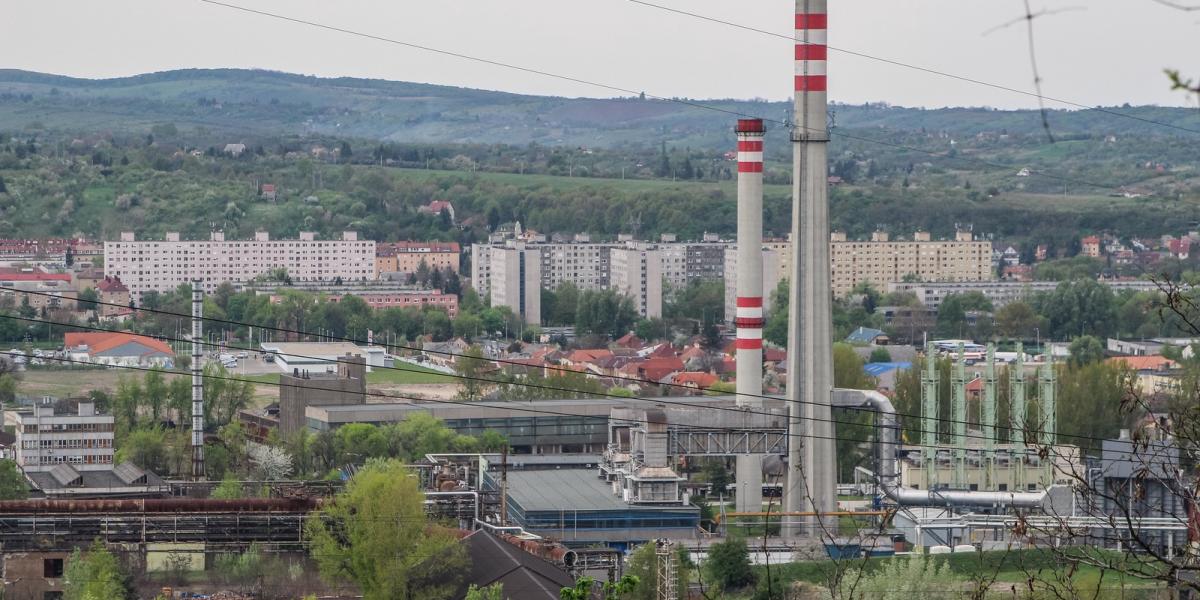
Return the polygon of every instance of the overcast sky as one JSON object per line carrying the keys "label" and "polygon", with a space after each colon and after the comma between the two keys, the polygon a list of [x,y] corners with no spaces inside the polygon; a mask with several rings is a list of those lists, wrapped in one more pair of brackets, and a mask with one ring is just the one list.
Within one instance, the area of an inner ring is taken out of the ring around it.
{"label": "overcast sky", "polygon": [[[784,99],[791,92],[791,42],[619,0],[222,0],[235,4],[354,30],[666,96]],[[261,68],[324,76],[354,76],[474,87],[526,93],[602,97],[617,95],[609,90],[471,62],[246,13],[193,0],[5,0],[0,66],[100,79],[187,67]],[[1045,94],[1090,105],[1141,104],[1185,105],[1189,99],[1170,90],[1161,70],[1169,66],[1200,76],[1200,12],[1180,12],[1149,0],[1032,0],[1035,11],[1085,7],[1038,18],[1033,22]],[[1026,90],[1033,88],[1024,22],[984,35],[985,31],[1023,15],[1022,0],[830,0],[829,45]],[[830,51],[830,98],[843,102],[885,101],[894,105],[1036,107],[1034,98]],[[790,36],[794,3],[783,0],[651,0],[658,3]]]}

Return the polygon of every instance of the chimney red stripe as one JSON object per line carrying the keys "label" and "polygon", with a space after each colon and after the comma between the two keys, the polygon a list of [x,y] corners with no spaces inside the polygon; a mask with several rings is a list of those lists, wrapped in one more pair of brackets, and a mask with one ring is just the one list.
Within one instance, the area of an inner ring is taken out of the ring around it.
{"label": "chimney red stripe", "polygon": [[827,46],[823,44],[807,44],[797,43],[795,46],[795,60],[827,60]]}
{"label": "chimney red stripe", "polygon": [[763,171],[763,167],[762,163],[740,162],[738,164],[738,173],[760,173]]}
{"label": "chimney red stripe", "polygon": [[797,75],[795,78],[795,91],[807,91],[820,92],[827,91],[826,75],[813,75],[807,76]]}
{"label": "chimney red stripe", "polygon": [[763,140],[739,140],[737,143],[737,150],[745,152],[759,152],[763,151]]}
{"label": "chimney red stripe", "polygon": [[734,323],[738,330],[747,329],[762,329],[765,325],[765,319],[761,317],[738,317],[740,318],[735,318]]}
{"label": "chimney red stripe", "polygon": [[752,308],[763,307],[763,301],[762,297],[738,297],[736,300],[736,307]]}
{"label": "chimney red stripe", "polygon": [[795,21],[795,29],[799,30],[808,29],[827,29],[827,14],[821,13],[810,13],[808,14],[796,14]]}
{"label": "chimney red stripe", "polygon": [[744,338],[739,338],[735,340],[735,348],[738,349],[754,350],[762,348],[762,340],[757,338],[750,339]]}

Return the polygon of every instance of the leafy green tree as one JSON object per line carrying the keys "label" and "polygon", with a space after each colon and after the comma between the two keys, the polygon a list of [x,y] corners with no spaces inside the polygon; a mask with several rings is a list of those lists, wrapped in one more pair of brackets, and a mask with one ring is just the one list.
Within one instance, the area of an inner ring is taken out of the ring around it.
{"label": "leafy green tree", "polygon": [[499,452],[509,445],[508,437],[494,430],[488,429],[478,436],[478,444],[481,451],[486,452]]}
{"label": "leafy green tree", "polygon": [[473,584],[469,586],[467,593],[464,600],[506,600],[503,590],[503,586],[500,582],[481,588]]}
{"label": "leafy green tree", "polygon": [[464,353],[455,359],[455,371],[460,378],[459,383],[459,389],[456,395],[456,399],[471,402],[482,400],[491,385],[485,380],[490,362],[483,357],[482,349],[476,344],[466,349]]}
{"label": "leafy green tree", "polygon": [[1014,301],[998,309],[995,314],[995,322],[998,334],[1004,338],[1015,339],[1032,339],[1036,330],[1041,324],[1040,318],[1032,306],[1023,301]]}
{"label": "leafy green tree", "polygon": [[772,293],[771,309],[767,316],[767,320],[763,334],[765,339],[776,346],[787,347],[789,331],[788,324],[788,318],[790,290],[788,280],[782,278]]}
{"label": "leafy green tree", "polygon": [[207,364],[204,369],[204,401],[205,423],[220,426],[231,422],[239,410],[247,407],[253,396],[253,383],[247,380],[238,380],[221,363],[213,361]]}
{"label": "leafy green tree", "polygon": [[[599,598],[603,600],[619,600],[640,586],[637,577],[632,575],[624,575],[618,582],[605,582],[601,584]],[[594,600],[596,583],[592,577],[585,576],[577,579],[575,586],[560,589],[560,600]]]}
{"label": "leafy green tree", "polygon": [[640,338],[648,342],[666,339],[669,334],[668,328],[663,320],[658,318],[642,319],[635,324],[634,333]]}
{"label": "leafy green tree", "polygon": [[[657,600],[658,576],[658,564],[657,549],[654,542],[649,542],[636,547],[629,556],[626,574],[637,578],[637,585],[631,590],[621,597],[622,600]],[[677,589],[685,591],[688,574],[684,568],[677,569],[678,576]]]}
{"label": "leafy green tree", "polygon": [[1047,322],[1047,331],[1042,332],[1042,338],[1063,339],[1080,335],[1092,335],[1105,338],[1111,334],[1116,318],[1116,307],[1114,295],[1109,287],[1090,279],[1061,282],[1053,292],[1038,294],[1035,298],[1034,306]]}
{"label": "leafy green tree", "polygon": [[17,313],[22,317],[29,319],[33,318],[37,316],[37,310],[31,306],[28,294],[22,296],[22,300]]}
{"label": "leafy green tree", "polygon": [[119,439],[116,461],[121,462],[129,461],[144,469],[159,473],[166,473],[168,468],[166,431],[155,426],[151,427],[133,429]]}
{"label": "leafy green tree", "polygon": [[143,397],[143,390],[137,377],[121,375],[118,379],[117,390],[114,399],[113,411],[117,427],[121,429],[129,430],[137,426],[139,418],[139,407]]}
{"label": "leafy green tree", "polygon": [[305,534],[309,542],[310,553],[325,578],[332,580],[350,579],[360,586],[366,600],[390,600],[394,598],[420,597],[435,600],[450,598],[466,565],[465,551],[451,531],[428,524],[424,509],[424,497],[417,480],[400,461],[392,460],[369,461],[349,482],[333,503],[327,505],[307,521]]}
{"label": "leafy green tree", "polygon": [[79,292],[77,299],[77,309],[81,311],[94,310],[98,307],[97,303],[99,300],[99,295],[95,288],[89,287]]}
{"label": "leafy green tree", "polygon": [[593,334],[619,337],[630,331],[637,318],[637,314],[632,299],[618,294],[614,289],[606,290],[586,290],[580,293],[576,314],[576,329],[578,334]]}
{"label": "leafy green tree", "polygon": [[214,499],[238,499],[244,496],[241,483],[235,478],[227,476],[210,492],[210,497]]}
{"label": "leafy green tree", "polygon": [[964,597],[964,590],[950,590],[942,583],[950,578],[950,562],[938,561],[922,555],[912,555],[907,558],[897,557],[883,561],[882,569],[872,572],[851,568],[838,579],[837,590],[833,597],[844,598],[882,600],[907,600],[911,598],[919,598],[933,600],[947,600]]}
{"label": "leafy green tree", "polygon": [[937,324],[937,331],[939,335],[947,337],[958,337],[969,333],[967,329],[967,311],[983,311],[990,312],[993,307],[991,301],[980,292],[969,292],[960,294],[950,294],[943,299],[938,309]]}
{"label": "leafy green tree", "polygon": [[707,561],[705,566],[716,584],[726,593],[745,588],[754,584],[756,577],[749,560],[748,548],[745,541],[741,539],[730,539],[710,546]]}
{"label": "leafy green tree", "polygon": [[[1122,401],[1127,395],[1131,381],[1135,374],[1122,363],[1091,362],[1087,364],[1058,366],[1057,409],[1057,427],[1060,440],[1079,445],[1084,454],[1097,456],[1100,449],[1100,440],[1116,438],[1125,421],[1125,416],[1122,411]],[[1041,429],[1040,425],[1032,429]]]}
{"label": "leafy green tree", "polygon": [[880,346],[873,349],[869,357],[868,362],[875,363],[884,363],[891,362],[892,358],[888,348]]}
{"label": "leafy green tree", "polygon": [[1097,362],[1103,360],[1105,356],[1105,350],[1104,346],[1098,338],[1088,335],[1084,335],[1074,339],[1069,346],[1070,358],[1070,364],[1078,367]]}
{"label": "leafy green tree", "polygon": [[705,462],[702,473],[711,486],[711,494],[718,497],[728,495],[727,489],[729,484],[733,483],[733,478],[724,460],[720,458],[710,458]]}
{"label": "leafy green tree", "polygon": [[0,500],[18,500],[27,498],[29,493],[29,485],[24,476],[17,467],[14,461],[5,459],[0,461]]}
{"label": "leafy green tree", "polygon": [[163,406],[167,403],[168,387],[161,372],[152,370],[147,372],[143,379],[143,396],[146,405],[150,411],[152,422],[158,423],[163,415]]}
{"label": "leafy green tree", "polygon": [[102,542],[95,540],[85,555],[77,548],[71,553],[64,571],[64,600],[103,600],[129,598],[134,597],[127,578],[116,556],[106,548]]}

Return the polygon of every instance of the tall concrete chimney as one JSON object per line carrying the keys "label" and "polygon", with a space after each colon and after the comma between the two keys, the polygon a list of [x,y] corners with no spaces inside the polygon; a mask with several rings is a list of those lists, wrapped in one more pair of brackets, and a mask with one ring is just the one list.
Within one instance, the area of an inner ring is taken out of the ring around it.
{"label": "tall concrete chimney", "polygon": [[203,448],[204,432],[203,404],[204,400],[202,362],[203,314],[203,281],[199,279],[192,279],[192,351],[191,364],[192,386],[192,478],[197,481],[205,479],[204,454]]}
{"label": "tall concrete chimney", "polygon": [[[827,93],[826,68],[827,0],[796,0],[794,99],[792,140],[794,151],[792,249],[793,254],[790,297],[787,389],[789,400],[789,464],[786,497],[786,510],[830,512],[835,509],[836,465],[830,407],[833,384],[830,260],[829,253],[830,234],[827,187]],[[817,518],[786,526],[784,535],[821,535],[825,530]]]}
{"label": "tall concrete chimney", "polygon": [[[763,140],[765,131],[762,119],[739,119],[736,128],[738,159],[737,299],[734,322],[736,327],[736,387],[738,407],[761,408],[762,381],[763,283],[762,235],[763,205]],[[739,455],[736,459],[736,510],[746,512],[762,511],[762,457],[753,455]]]}

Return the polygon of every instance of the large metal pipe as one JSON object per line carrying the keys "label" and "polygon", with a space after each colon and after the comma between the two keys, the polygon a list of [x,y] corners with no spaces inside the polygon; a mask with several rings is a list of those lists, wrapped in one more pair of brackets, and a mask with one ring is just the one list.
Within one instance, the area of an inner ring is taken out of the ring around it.
{"label": "large metal pipe", "polygon": [[[736,328],[736,380],[737,406],[762,408],[762,351],[764,319],[762,238],[763,202],[763,141],[765,130],[762,119],[739,119],[736,128],[738,163],[738,226],[736,308],[734,321]],[[760,510],[762,503],[762,456],[740,455],[736,459],[736,509],[740,511]]]}
{"label": "large metal pipe", "polygon": [[204,399],[202,362],[203,324],[203,280],[195,277],[192,281],[192,343],[191,364],[192,386],[192,479],[198,481],[205,480],[204,453],[204,416],[203,407]]}
{"label": "large metal pipe", "polygon": [[248,512],[307,512],[319,508],[324,501],[319,498],[300,498],[193,499],[189,498],[105,499],[45,499],[0,501],[0,514],[11,515],[15,514],[102,513],[225,513]]}
{"label": "large metal pipe", "polygon": [[898,474],[896,449],[899,432],[899,421],[894,406],[887,397],[877,391],[840,389],[835,391],[834,402],[839,407],[866,407],[875,410],[879,415],[877,433],[878,480],[883,493],[899,505],[916,506],[965,506],[981,507],[1008,506],[1026,508],[1041,508],[1049,493],[1045,490],[1034,492],[1007,492],[905,489],[901,487]]}
{"label": "large metal pipe", "polygon": [[[795,57],[793,127],[793,184],[792,255],[787,386],[790,420],[789,468],[785,504],[786,511],[832,512],[836,505],[836,469],[830,401],[833,385],[830,250],[830,233],[828,209],[826,40],[827,26],[827,0],[795,0]],[[784,536],[819,535],[828,529],[813,521],[785,527]]]}

